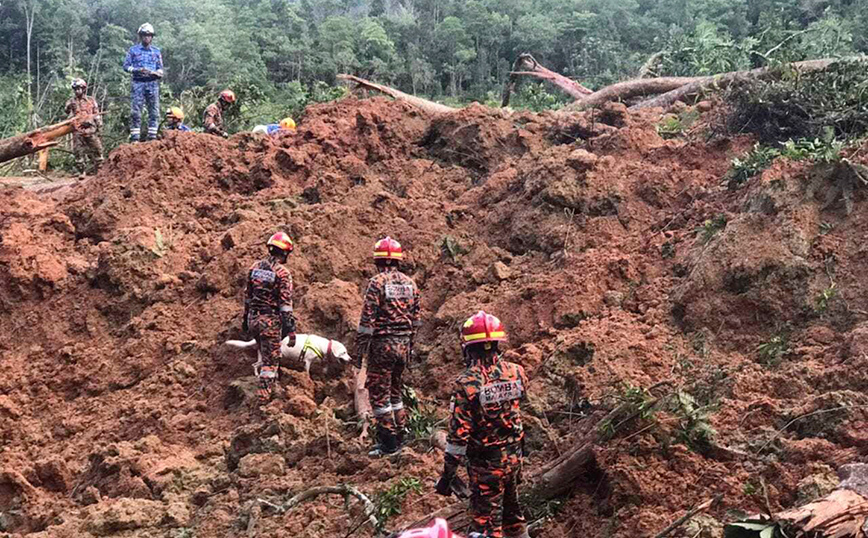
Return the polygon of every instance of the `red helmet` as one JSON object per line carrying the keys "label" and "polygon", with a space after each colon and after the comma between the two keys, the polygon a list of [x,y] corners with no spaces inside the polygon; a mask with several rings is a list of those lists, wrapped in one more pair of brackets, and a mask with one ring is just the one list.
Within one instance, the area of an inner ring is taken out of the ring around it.
{"label": "red helmet", "polygon": [[373,257],[375,261],[380,260],[401,260],[403,257],[402,246],[396,241],[388,236],[376,242],[373,252]]}
{"label": "red helmet", "polygon": [[288,254],[293,251],[293,244],[292,240],[286,233],[282,232],[278,232],[273,234],[267,242],[267,247],[275,247],[283,251]]}
{"label": "red helmet", "polygon": [[461,338],[462,346],[485,342],[495,342],[506,341],[507,337],[504,326],[498,318],[481,310],[468,319],[463,325],[461,331]]}
{"label": "red helmet", "polygon": [[450,531],[447,523],[444,519],[437,518],[432,524],[431,526],[421,529],[414,529],[406,531],[401,534],[399,538],[462,538],[457,534],[455,534]]}
{"label": "red helmet", "polygon": [[226,89],[221,92],[219,96],[220,99],[227,103],[234,103],[236,100],[236,95],[232,90]]}

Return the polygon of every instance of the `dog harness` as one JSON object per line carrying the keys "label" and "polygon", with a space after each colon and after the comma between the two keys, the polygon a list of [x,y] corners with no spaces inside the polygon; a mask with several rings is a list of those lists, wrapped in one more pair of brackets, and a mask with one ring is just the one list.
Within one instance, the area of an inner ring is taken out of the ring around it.
{"label": "dog harness", "polygon": [[315,354],[320,360],[324,360],[326,357],[331,355],[332,351],[332,340],[329,338],[327,348],[325,355],[317,348],[310,343],[310,336],[306,336],[305,341],[302,348],[299,360],[303,362],[305,358],[307,351],[309,350]]}

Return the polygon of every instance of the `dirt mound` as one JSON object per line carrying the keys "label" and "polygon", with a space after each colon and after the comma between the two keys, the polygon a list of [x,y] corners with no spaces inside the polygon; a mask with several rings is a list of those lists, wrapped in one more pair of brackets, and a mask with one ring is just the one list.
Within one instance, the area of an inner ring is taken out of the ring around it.
{"label": "dirt mound", "polygon": [[[255,414],[251,357],[225,348],[221,342],[238,337],[244,273],[274,229],[287,229],[298,245],[289,263],[295,278],[299,329],[352,343],[370,263],[370,247],[381,234],[397,236],[408,254],[408,268],[423,291],[424,324],[417,347],[422,363],[407,376],[426,406],[446,418],[450,384],[462,365],[455,345],[458,324],[481,307],[500,315],[510,332],[509,358],[525,365],[533,380],[526,418],[530,426],[528,470],[565,452],[587,427],[587,414],[665,380],[673,403],[596,450],[596,462],[557,513],[541,525],[543,536],[635,536],[657,532],[695,500],[722,494],[725,501],[704,519],[707,528],[718,528],[727,510],[764,511],[763,482],[774,508],[793,505],[835,465],[865,456],[866,322],[865,201],[857,197],[853,214],[808,195],[816,174],[808,164],[779,164],[735,193],[720,186],[732,158],[751,146],[750,139],[710,142],[661,139],[656,131],[657,116],[610,105],[605,110],[569,115],[500,112],[476,106],[434,119],[395,101],[351,99],[310,108],[296,133],[274,141],[242,133],[227,140],[193,133],[169,133],[162,141],[125,146],[112,153],[98,176],[45,197],[19,190],[0,190],[0,352],[0,532],[45,536],[235,536],[241,534],[342,537],[361,521],[361,511],[320,500],[281,514],[257,500],[280,503],[312,485],[353,484],[377,502],[388,489],[418,478],[423,490],[407,494],[386,527],[396,528],[450,502],[431,494],[442,460],[420,439],[397,461],[367,459],[354,416],[350,375],[333,364],[305,376],[300,365],[284,364],[281,393],[268,420]],[[366,524],[355,535],[373,535]]]}

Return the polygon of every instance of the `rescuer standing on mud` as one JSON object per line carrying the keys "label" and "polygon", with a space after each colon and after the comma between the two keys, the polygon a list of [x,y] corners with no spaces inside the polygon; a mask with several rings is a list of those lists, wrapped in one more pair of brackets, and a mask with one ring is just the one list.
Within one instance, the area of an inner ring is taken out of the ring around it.
{"label": "rescuer standing on mud", "polygon": [[368,357],[366,385],[377,428],[377,446],[368,454],[372,457],[397,453],[403,442],[406,419],[402,397],[402,377],[405,366],[411,355],[414,338],[420,324],[420,298],[418,289],[413,280],[399,270],[399,261],[403,259],[402,246],[396,241],[387,237],[376,242],[373,255],[378,274],[371,278],[367,287],[356,339],[356,366],[361,369],[363,357]]}
{"label": "rescuer standing on mud", "polygon": [[128,52],[124,64],[124,70],[132,75],[131,100],[130,142],[139,142],[141,133],[141,114],[143,104],[147,103],[148,117],[148,123],[147,140],[154,140],[157,136],[160,111],[159,103],[160,85],[160,80],[163,76],[163,63],[160,49],[151,45],[155,33],[152,24],[146,23],[140,26],[137,33],[140,39],[141,43],[132,47]]}
{"label": "rescuer standing on mud", "polygon": [[206,133],[228,138],[229,134],[224,129],[223,114],[232,104],[236,102],[236,96],[233,91],[226,89],[221,92],[217,101],[207,106],[203,116],[203,126]]}
{"label": "rescuer standing on mud", "polygon": [[95,173],[103,161],[103,146],[99,135],[103,125],[102,117],[98,115],[98,104],[94,98],[86,95],[87,83],[83,79],[77,78],[72,81],[72,88],[75,95],[66,102],[65,110],[70,118],[92,116],[78,124],[73,134],[73,151],[78,168],[83,174],[87,169],[87,161],[89,158]]}
{"label": "rescuer standing on mud", "polygon": [[499,318],[480,311],[465,322],[461,330],[461,339],[466,370],[456,381],[452,402],[452,414],[445,455],[444,469],[436,488],[438,494],[449,496],[459,466],[466,457],[471,494],[470,508],[473,520],[471,530],[492,538],[530,538],[518,499],[518,488],[522,463],[522,442],[524,435],[521,420],[519,402],[525,398],[528,382],[523,366],[501,360],[497,343],[507,340],[505,330]]}
{"label": "rescuer standing on mud", "polygon": [[296,323],[293,314],[293,304],[292,299],[293,285],[291,275],[284,265],[293,249],[293,243],[290,237],[282,232],[276,232],[267,242],[268,257],[254,264],[248,272],[244,314],[241,328],[245,332],[252,332],[258,343],[262,364],[258,366],[259,386],[258,394],[260,406],[266,406],[269,402],[278,379],[281,340],[288,335],[290,348],[295,344]]}

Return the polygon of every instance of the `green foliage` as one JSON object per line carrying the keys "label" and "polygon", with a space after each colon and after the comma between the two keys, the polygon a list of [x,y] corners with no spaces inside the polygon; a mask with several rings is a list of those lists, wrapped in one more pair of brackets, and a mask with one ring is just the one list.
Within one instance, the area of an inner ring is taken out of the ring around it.
{"label": "green foliage", "polygon": [[668,401],[667,410],[677,418],[676,437],[677,439],[698,452],[704,452],[711,448],[716,432],[708,421],[711,408],[707,406],[701,406],[691,394],[683,391],[677,391]]}
{"label": "green foliage", "polygon": [[822,138],[807,139],[803,138],[795,141],[791,139],[785,142],[780,153],[783,157],[793,160],[809,160],[813,162],[826,163],[834,163],[840,161],[842,157],[841,152],[846,145],[844,142],[836,140],[835,136],[835,132],[833,128],[827,127]]}
{"label": "green foliage", "polygon": [[779,80],[755,80],[732,86],[727,99],[733,103],[733,112],[727,121],[732,132],[746,132],[756,134],[762,143],[769,144],[791,140],[807,139],[813,141],[818,139],[828,145],[834,139],[848,139],[861,136],[868,131],[868,61],[842,61],[833,64],[824,70],[807,73],[785,72]]}
{"label": "green foliage", "polygon": [[789,345],[789,340],[786,334],[781,333],[771,337],[768,341],[764,342],[757,346],[756,351],[760,360],[760,362],[768,366],[775,366],[779,365],[785,355],[790,352]]}
{"label": "green foliage", "polygon": [[701,244],[708,244],[717,234],[719,232],[725,228],[727,224],[727,220],[725,215],[718,215],[712,219],[708,219],[703,222],[702,226],[698,227],[694,230],[699,237]]}
{"label": "green foliage", "polygon": [[689,109],[676,115],[672,114],[665,116],[661,122],[657,124],[656,128],[657,132],[662,138],[667,139],[676,138],[683,135],[700,116],[699,112],[694,109]]}
{"label": "green foliage", "polygon": [[815,301],[815,311],[820,314],[822,314],[826,312],[831,301],[837,297],[838,293],[837,288],[833,282],[829,287],[823,290],[817,297]]}
{"label": "green foliage", "polygon": [[406,496],[411,493],[420,493],[422,490],[422,484],[421,480],[415,477],[405,477],[377,495],[374,501],[375,509],[375,515],[378,521],[377,533],[381,532],[385,529],[390,518],[401,514],[401,506]]}
{"label": "green foliage", "polygon": [[402,399],[405,404],[405,408],[407,412],[407,432],[411,440],[421,440],[428,439],[440,421],[437,417],[435,408],[424,403],[418,396],[414,389],[405,385],[402,391]]}
{"label": "green foliage", "polygon": [[[863,2],[747,2],[743,0],[649,1],[591,0],[523,0],[519,1],[459,0],[403,2],[379,0],[340,2],[333,0],[150,0],[144,3],[115,0],[28,0],[38,6],[30,51],[40,67],[27,85],[25,19],[18,2],[0,2],[0,136],[23,131],[31,116],[42,125],[61,119],[71,76],[87,78],[90,91],[106,109],[106,147],[110,150],[127,138],[129,77],[119,68],[127,49],[134,43],[134,30],[145,20],[155,25],[166,65],[163,106],[182,105],[195,128],[205,105],[225,86],[239,93],[239,105],[228,115],[230,132],[300,114],[306,104],[341,97],[343,90],[334,88],[337,74],[345,71],[386,83],[406,92],[461,104],[474,100],[495,103],[517,53],[532,52],[544,65],[594,88],[634,76],[653,54],[649,72],[660,75],[701,75],[819,57],[843,56],[868,51],[868,12]],[[821,126],[833,126],[837,139],[849,139],[854,132],[865,132],[865,66],[840,66],[830,75],[788,73],[780,83],[761,82],[732,94],[738,105],[732,130],[762,133],[763,142],[822,138]],[[514,106],[534,110],[557,108],[570,100],[548,84],[525,84],[515,97]],[[687,125],[684,119],[661,127],[663,136],[677,136]]]}
{"label": "green foliage", "polygon": [[[648,391],[641,387],[637,387],[629,384],[625,384],[619,387],[618,392],[614,396],[615,401],[624,408],[623,416],[633,416],[641,420],[649,420],[654,414],[657,401]],[[603,420],[598,427],[605,438],[610,438],[616,434],[619,424],[616,420]]]}
{"label": "green foliage", "polygon": [[729,188],[733,189],[743,185],[746,181],[767,169],[780,154],[778,150],[771,147],[766,147],[758,143],[742,158],[734,158],[731,163],[731,168],[727,175],[727,179]]}
{"label": "green foliage", "polygon": [[[541,83],[525,83],[520,86],[519,90],[511,102],[512,109],[525,109],[537,112],[548,110],[556,110],[562,108],[568,101],[561,95],[550,92],[551,88]],[[499,106],[499,98],[496,105]]]}
{"label": "green foliage", "polygon": [[747,519],[726,525],[724,528],[724,538],[786,538],[788,535],[783,532],[778,523],[770,519],[761,519]]}

